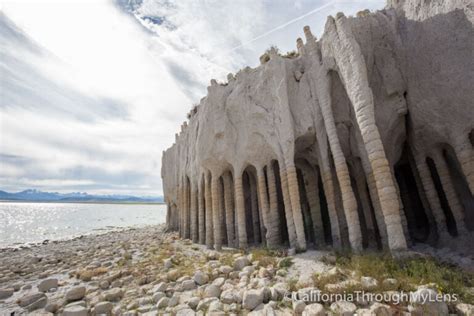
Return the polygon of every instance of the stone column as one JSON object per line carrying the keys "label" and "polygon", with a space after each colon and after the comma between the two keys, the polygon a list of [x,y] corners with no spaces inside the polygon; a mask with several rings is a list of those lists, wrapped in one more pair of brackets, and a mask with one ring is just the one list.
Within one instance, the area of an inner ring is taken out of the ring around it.
{"label": "stone column", "polygon": [[198,223],[199,243],[201,244],[205,244],[205,230],[206,232],[205,225],[205,215],[204,198],[205,200],[204,193],[204,187],[202,182],[200,182],[198,186],[198,194],[197,192],[198,198]]}
{"label": "stone column", "polygon": [[252,216],[253,234],[254,242],[257,243],[261,242],[260,228],[259,219],[259,214],[257,196],[257,187],[255,181],[254,176],[249,174],[250,190],[251,208]]}
{"label": "stone column", "polygon": [[236,174],[234,179],[235,199],[235,207],[237,215],[238,235],[238,247],[245,250],[248,246],[246,227],[245,211],[245,207],[243,191],[243,183],[241,174]]}
{"label": "stone column", "polygon": [[298,249],[304,251],[306,250],[306,241],[305,236],[303,216],[301,206],[299,190],[297,175],[296,167],[291,164],[286,166],[286,170],[288,182],[288,186],[292,208],[293,216],[294,223],[296,232]]}
{"label": "stone column", "polygon": [[267,241],[267,245],[270,247],[276,246],[281,243],[280,228],[280,223],[278,207],[278,198],[276,186],[276,181],[274,172],[271,162],[267,167],[268,192],[269,194],[269,223],[267,227],[267,235],[266,237]]}
{"label": "stone column", "polygon": [[454,147],[457,159],[460,165],[469,187],[470,191],[474,196],[474,151],[471,144],[469,140],[465,140],[461,141],[461,142]]}
{"label": "stone column", "polygon": [[192,242],[197,243],[198,241],[198,232],[197,211],[197,188],[193,185],[191,183],[191,189],[190,187],[191,194],[190,199],[191,197],[190,206],[190,218],[191,216],[190,223],[191,227],[190,228]]}
{"label": "stone column", "polygon": [[374,209],[374,213],[379,231],[380,236],[383,249],[389,249],[387,234],[387,232],[379,198],[373,173],[371,171],[367,176],[367,183],[372,202]]}
{"label": "stone column", "polygon": [[213,220],[214,238],[214,248],[217,250],[221,250],[222,246],[222,230],[221,223],[222,219],[221,217],[222,211],[219,207],[219,201],[221,197],[221,192],[219,182],[219,177],[216,175],[212,175],[211,183],[212,203]]}
{"label": "stone column", "polygon": [[356,119],[374,176],[386,227],[389,246],[391,250],[406,250],[407,245],[403,230],[399,201],[394,184],[390,166],[386,156],[378,128],[375,121],[375,116],[373,94],[369,83],[365,61],[359,45],[355,39],[348,21],[345,16],[339,15],[335,18],[328,18],[326,29],[328,35],[338,39],[331,42],[332,48],[340,77],[354,109]]}
{"label": "stone column", "polygon": [[205,206],[206,240],[206,244],[208,248],[212,249],[213,247],[214,240],[213,231],[213,222],[212,201],[212,197],[210,187],[210,180],[208,176],[205,176]]}
{"label": "stone column", "polygon": [[223,175],[224,185],[224,193],[226,220],[226,226],[228,246],[231,247],[235,247],[235,233],[234,229],[235,225],[234,220],[235,216],[234,215],[234,206],[233,197],[232,190],[233,192],[232,183],[232,179],[230,174]]}
{"label": "stone column", "polygon": [[461,236],[467,233],[467,229],[465,225],[464,214],[464,210],[460,202],[454,187],[451,176],[449,172],[448,166],[441,152],[435,152],[432,157],[436,167],[445,195],[454,218],[456,222],[457,234]]}
{"label": "stone column", "polygon": [[268,227],[270,226],[269,217],[269,208],[267,192],[266,185],[265,176],[263,168],[257,166],[257,171],[258,193],[258,199],[260,207],[260,212],[263,223],[261,226],[264,234],[262,241],[265,241],[267,246],[269,247],[276,246],[270,244],[268,238],[270,235]]}
{"label": "stone column", "polygon": [[446,218],[439,199],[430,171],[426,162],[425,157],[417,156],[415,159],[416,167],[420,176],[420,179],[422,183],[425,194],[436,222],[437,229],[439,240],[443,242],[451,239],[447,231]]}
{"label": "stone column", "polygon": [[189,210],[190,202],[190,192],[189,185],[187,179],[185,179],[184,186],[184,190],[185,194],[184,199],[184,238],[190,239],[190,208]]}
{"label": "stone column", "polygon": [[365,179],[365,175],[363,170],[358,169],[357,173],[354,178],[355,180],[357,190],[359,195],[362,208],[364,213],[365,221],[367,229],[367,238],[369,246],[376,246],[374,223],[372,218],[371,207]]}
{"label": "stone column", "polygon": [[297,239],[295,227],[293,217],[292,206],[290,198],[290,195],[288,187],[288,182],[286,170],[283,169],[284,166],[280,166],[280,177],[283,197],[285,210],[285,214],[287,225],[290,248],[295,248],[296,250],[297,244]]}
{"label": "stone column", "polygon": [[325,240],[323,223],[321,213],[319,194],[318,171],[310,167],[308,168],[304,168],[302,169],[307,198],[310,210],[311,217],[315,240],[316,246],[325,245]]}

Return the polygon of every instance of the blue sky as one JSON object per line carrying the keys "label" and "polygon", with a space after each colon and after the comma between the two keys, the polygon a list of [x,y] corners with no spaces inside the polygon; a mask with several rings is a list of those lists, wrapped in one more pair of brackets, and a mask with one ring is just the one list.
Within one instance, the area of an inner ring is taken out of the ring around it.
{"label": "blue sky", "polygon": [[351,1],[216,0],[212,1],[139,0],[93,1],[7,1],[0,3],[0,189],[14,191],[32,188],[48,191],[160,195],[162,191],[160,172],[162,151],[172,144],[174,137],[191,106],[202,98],[211,79],[224,80],[227,74],[246,66],[256,67],[263,51],[273,44],[283,52],[294,50],[297,37],[303,37],[302,26],[310,25],[314,34],[321,35],[327,16],[342,11],[350,15],[367,8],[372,10],[384,8],[384,0]]}

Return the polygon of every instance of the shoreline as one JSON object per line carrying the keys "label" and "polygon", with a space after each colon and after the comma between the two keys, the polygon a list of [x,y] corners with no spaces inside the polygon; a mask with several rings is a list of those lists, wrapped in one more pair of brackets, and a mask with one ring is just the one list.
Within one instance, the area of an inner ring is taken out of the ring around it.
{"label": "shoreline", "polygon": [[128,204],[135,205],[133,204],[142,205],[166,205],[166,203],[162,202],[136,202],[132,201],[128,202],[124,201],[58,201],[54,200],[50,201],[39,201],[31,200],[33,201],[23,200],[0,200],[0,203],[46,203],[67,204],[119,204],[130,205]]}
{"label": "shoreline", "polygon": [[[369,262],[369,269],[359,271],[347,263],[357,257],[341,255],[329,250],[313,250],[289,256],[286,249],[270,250],[261,247],[251,248],[244,252],[236,249],[225,248],[219,252],[207,249],[205,245],[193,244],[189,239],[180,239],[176,232],[164,232],[165,224],[90,235],[19,249],[8,249],[0,253],[0,314],[40,312],[44,315],[94,315],[98,314],[117,315],[224,315],[323,315],[342,312],[370,315],[374,313],[413,313],[427,308],[433,312],[449,312],[461,314],[461,310],[474,311],[474,306],[457,302],[422,302],[415,297],[409,302],[395,304],[386,301],[380,302],[361,297],[352,300],[350,296],[357,288],[370,294],[382,293],[418,295],[436,294],[440,286],[426,281],[405,286],[404,275],[398,274],[396,279],[385,276],[381,278],[365,274],[380,268],[375,261],[388,260],[384,257],[359,257]],[[324,294],[336,295],[337,300],[324,301]],[[421,261],[427,268],[431,267],[431,261]],[[431,274],[436,275],[439,270],[432,270]]]}

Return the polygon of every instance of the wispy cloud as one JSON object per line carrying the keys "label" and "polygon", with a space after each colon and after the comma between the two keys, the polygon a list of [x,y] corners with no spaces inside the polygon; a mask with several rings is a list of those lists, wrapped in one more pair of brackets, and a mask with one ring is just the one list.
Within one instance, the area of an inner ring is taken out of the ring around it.
{"label": "wispy cloud", "polygon": [[321,34],[327,15],[342,11],[352,14],[361,9],[383,7],[383,0],[366,2],[317,0],[281,1],[216,1],[143,0],[35,2],[6,0],[0,15],[0,187],[12,191],[35,187],[43,190],[60,191],[82,190],[94,193],[117,193],[155,195],[161,193],[161,152],[172,144],[175,133],[191,106],[205,95],[210,79],[224,80],[226,75],[247,65],[256,66],[260,54],[271,45],[277,45],[283,51],[295,50],[295,38],[302,35],[303,25],[310,24],[315,34]]}

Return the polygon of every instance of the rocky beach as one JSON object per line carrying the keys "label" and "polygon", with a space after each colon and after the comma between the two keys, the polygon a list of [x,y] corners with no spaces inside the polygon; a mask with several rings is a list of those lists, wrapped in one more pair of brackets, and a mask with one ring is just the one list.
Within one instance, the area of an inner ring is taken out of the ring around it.
{"label": "rocky beach", "polygon": [[[354,315],[447,315],[451,313],[459,315],[473,315],[474,309],[472,304],[473,284],[461,277],[460,287],[452,287],[458,293],[448,293],[442,278],[438,284],[428,279],[417,281],[393,270],[392,275],[365,276],[364,260],[371,261],[370,270],[381,274],[381,266],[376,264],[369,255],[347,256],[327,250],[312,250],[297,254],[285,249],[271,250],[261,247],[251,248],[245,252],[228,248],[218,252],[178,237],[177,233],[167,233],[163,225],[85,236],[65,241],[50,242],[34,246],[0,251],[0,315],[7,315],[208,315]],[[448,266],[419,253],[410,252],[408,256],[395,262],[410,262],[406,267],[414,266],[420,260],[427,273],[448,275],[446,284],[454,285],[457,277],[464,275],[470,277],[469,271]],[[397,303],[396,297],[409,289],[410,301]],[[440,293],[444,293],[443,301],[426,300],[426,297],[433,297]],[[368,300],[368,294],[384,294],[382,299]],[[444,253],[432,250],[433,255]],[[420,278],[428,277],[419,271]],[[359,292],[367,295],[350,295]],[[380,262],[388,259],[380,257]]]}

